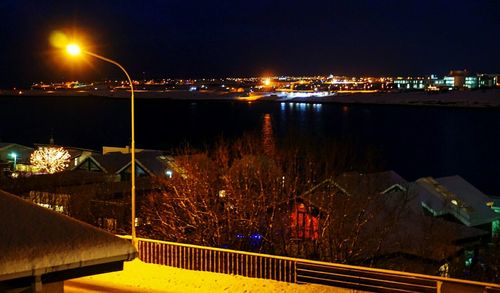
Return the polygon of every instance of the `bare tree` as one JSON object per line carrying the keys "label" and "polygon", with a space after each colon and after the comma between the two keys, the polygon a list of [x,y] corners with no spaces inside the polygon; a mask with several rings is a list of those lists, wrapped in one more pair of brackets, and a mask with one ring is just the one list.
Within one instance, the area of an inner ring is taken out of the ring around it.
{"label": "bare tree", "polygon": [[[196,152],[186,148],[176,157],[174,177],[161,180],[162,189],[148,195],[142,206],[141,212],[146,224],[142,229],[149,237],[215,246],[227,245],[234,248],[257,250],[280,254],[309,256],[317,252],[319,243],[310,239],[297,239],[295,247],[290,241],[291,211],[295,202],[300,201],[301,195],[323,181],[326,177],[346,169],[350,150],[340,145],[305,145],[293,147],[270,147],[269,140],[260,140],[253,136],[246,136],[232,143],[221,141],[210,151]],[[335,199],[346,208],[356,205],[339,197]],[[323,222],[329,226],[338,213],[333,213]],[[354,218],[366,223],[365,214],[357,214]],[[321,207],[327,210],[337,204],[332,202],[329,206]],[[253,236],[255,241],[251,244],[248,238]],[[351,223],[352,214],[345,221]],[[357,238],[347,237],[356,243]],[[343,230],[334,230],[339,234]],[[335,235],[327,237],[341,238]],[[345,230],[353,230],[346,226]]]}
{"label": "bare tree", "polygon": [[164,178],[159,180],[163,188],[147,195],[142,205],[142,215],[146,223],[144,232],[162,239],[206,245],[217,246],[221,244],[223,228],[221,218],[223,209],[215,182],[218,178],[216,167],[206,152],[198,153],[193,155],[186,151],[176,159],[176,171],[172,178]]}

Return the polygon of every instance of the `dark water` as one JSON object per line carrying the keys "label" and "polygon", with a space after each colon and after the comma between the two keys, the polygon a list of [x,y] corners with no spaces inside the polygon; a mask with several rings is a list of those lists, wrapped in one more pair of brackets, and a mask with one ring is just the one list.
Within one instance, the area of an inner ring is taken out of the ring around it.
{"label": "dark water", "polygon": [[[388,169],[393,169],[409,181],[425,176],[438,177],[459,174],[487,194],[500,195],[500,117],[500,111],[491,109],[434,108],[416,107],[360,105],[345,106],[333,104],[286,104],[275,102],[248,103],[231,101],[205,101],[199,102],[160,100],[136,100],[136,144],[137,148],[168,149],[186,142],[196,146],[212,142],[219,137],[236,138],[249,131],[260,132],[265,114],[270,114],[274,135],[281,137],[291,132],[298,138],[311,137],[334,140],[349,140],[379,150]],[[52,133],[57,144],[86,148],[99,149],[104,145],[121,146],[129,144],[130,136],[129,101],[90,97],[1,97],[0,141],[31,145],[35,143],[47,143]]]}

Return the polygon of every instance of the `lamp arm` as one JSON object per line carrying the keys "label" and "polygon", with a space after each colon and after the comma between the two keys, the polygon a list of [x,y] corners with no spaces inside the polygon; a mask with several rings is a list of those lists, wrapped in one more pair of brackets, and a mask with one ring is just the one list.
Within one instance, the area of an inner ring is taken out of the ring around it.
{"label": "lamp arm", "polygon": [[113,64],[120,68],[125,74],[128,80],[130,86],[131,92],[131,219],[132,217],[131,225],[132,243],[137,249],[137,242],[135,224],[135,208],[136,197],[135,186],[135,172],[136,174],[135,165],[135,122],[134,115],[135,111],[134,102],[134,89],[132,80],[130,76],[123,66],[117,62],[113,60],[97,54],[87,51],[83,51],[83,53]]}

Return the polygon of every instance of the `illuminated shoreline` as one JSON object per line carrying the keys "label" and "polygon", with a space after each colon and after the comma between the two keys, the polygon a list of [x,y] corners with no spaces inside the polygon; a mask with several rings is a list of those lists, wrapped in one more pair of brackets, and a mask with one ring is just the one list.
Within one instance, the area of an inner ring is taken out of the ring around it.
{"label": "illuminated shoreline", "polygon": [[[454,91],[432,94],[425,92],[394,92],[388,93],[384,92],[362,91],[334,92],[276,92],[257,92],[246,94],[234,92],[212,91],[195,91],[173,90],[162,91],[140,90],[135,94],[138,99],[166,99],[182,101],[234,101],[251,102],[270,101],[290,103],[326,103],[394,105],[417,106],[462,107],[487,108],[500,108],[500,89]],[[32,97],[79,97],[125,99],[129,97],[129,92],[125,90],[98,90],[94,91],[74,90],[58,90],[54,91],[34,90],[0,90],[0,96]]]}

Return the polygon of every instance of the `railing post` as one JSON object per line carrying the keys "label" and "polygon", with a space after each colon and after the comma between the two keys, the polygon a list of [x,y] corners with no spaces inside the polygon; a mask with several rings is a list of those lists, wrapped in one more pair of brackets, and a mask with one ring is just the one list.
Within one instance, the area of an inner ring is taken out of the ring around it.
{"label": "railing post", "polygon": [[294,261],[292,263],[292,271],[293,283],[297,283],[297,269],[296,267],[297,263],[298,262]]}

